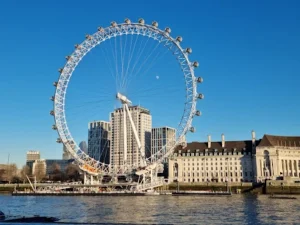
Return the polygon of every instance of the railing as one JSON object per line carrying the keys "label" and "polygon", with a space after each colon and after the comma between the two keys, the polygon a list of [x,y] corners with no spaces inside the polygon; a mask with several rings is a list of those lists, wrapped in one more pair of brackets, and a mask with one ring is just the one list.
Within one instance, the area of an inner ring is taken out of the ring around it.
{"label": "railing", "polygon": [[155,179],[156,180],[148,183],[146,183],[140,184],[136,186],[136,190],[139,191],[141,191],[154,188],[157,187],[165,185],[166,183],[163,177],[159,177]]}

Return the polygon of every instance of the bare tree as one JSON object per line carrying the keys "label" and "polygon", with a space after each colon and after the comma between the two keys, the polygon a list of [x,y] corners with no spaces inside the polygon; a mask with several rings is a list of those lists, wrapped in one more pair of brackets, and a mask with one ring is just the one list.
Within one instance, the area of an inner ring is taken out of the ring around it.
{"label": "bare tree", "polygon": [[21,176],[22,181],[23,179],[23,183],[27,182],[27,177],[25,177],[31,174],[30,167],[26,165],[24,166],[23,167],[20,174]]}
{"label": "bare tree", "polygon": [[69,164],[66,168],[65,171],[66,175],[66,179],[68,180],[72,180],[76,181],[80,179],[79,167],[77,165],[73,164]]}
{"label": "bare tree", "polygon": [[36,181],[39,182],[45,177],[46,173],[46,168],[44,163],[38,163],[35,165],[35,169],[34,174],[36,178]]}
{"label": "bare tree", "polygon": [[9,164],[7,168],[7,179],[9,182],[10,184],[13,179],[13,176],[14,178],[17,174],[17,168],[16,164]]}
{"label": "bare tree", "polygon": [[51,179],[54,181],[61,181],[63,179],[63,175],[64,175],[61,170],[60,166],[56,163],[54,163],[53,165],[52,163],[51,170]]}
{"label": "bare tree", "polygon": [[4,181],[5,179],[5,169],[0,169],[0,181]]}

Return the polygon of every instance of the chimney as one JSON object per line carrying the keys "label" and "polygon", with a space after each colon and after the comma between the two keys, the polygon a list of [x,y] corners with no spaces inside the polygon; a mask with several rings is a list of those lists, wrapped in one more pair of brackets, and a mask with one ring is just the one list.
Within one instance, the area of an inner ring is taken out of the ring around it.
{"label": "chimney", "polygon": [[255,138],[256,135],[254,130],[252,130],[252,144],[255,145],[256,137]]}
{"label": "chimney", "polygon": [[223,134],[221,135],[222,143],[222,148],[225,148],[225,135]]}
{"label": "chimney", "polygon": [[208,135],[208,148],[211,148],[211,135]]}

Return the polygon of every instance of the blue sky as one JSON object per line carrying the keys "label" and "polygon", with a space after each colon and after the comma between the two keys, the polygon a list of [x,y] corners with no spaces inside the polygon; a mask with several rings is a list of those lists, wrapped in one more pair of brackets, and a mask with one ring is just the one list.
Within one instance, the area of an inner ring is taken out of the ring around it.
{"label": "blue sky", "polygon": [[[171,26],[173,36],[182,35],[184,40],[182,45],[194,49],[190,59],[201,62],[196,74],[204,78],[204,82],[199,88],[199,92],[205,93],[205,99],[197,104],[203,115],[192,122],[198,131],[187,138],[196,141],[206,141],[207,134],[211,134],[213,140],[219,140],[223,132],[227,140],[250,139],[251,130],[255,130],[259,139],[265,133],[280,135],[300,135],[299,104],[300,91],[299,87],[300,77],[300,1],[185,1],[178,4],[173,1],[87,1],[0,1],[0,19],[1,39],[0,62],[1,89],[0,101],[2,106],[0,112],[0,163],[6,163],[8,154],[10,154],[10,161],[16,163],[20,166],[25,164],[26,150],[40,150],[43,158],[61,158],[62,146],[56,143],[57,133],[50,130],[54,120],[49,114],[53,104],[48,100],[54,91],[52,84],[58,77],[57,69],[65,64],[65,56],[72,53],[75,44],[83,41],[86,34],[95,32],[98,26],[108,26],[112,20],[121,22],[127,17],[134,21],[141,17],[149,23],[157,19],[161,28]],[[91,53],[78,69],[77,82],[74,73],[74,87],[80,84],[80,68],[83,76],[88,70],[91,76],[96,76],[96,71],[101,71],[96,62],[97,53]],[[79,126],[80,116],[70,125],[82,140],[87,124]],[[169,101],[170,108],[174,107],[174,99],[180,99],[179,92]],[[106,81],[99,77],[99,82]],[[87,77],[82,80],[90,81]],[[160,70],[166,72],[166,68]]]}

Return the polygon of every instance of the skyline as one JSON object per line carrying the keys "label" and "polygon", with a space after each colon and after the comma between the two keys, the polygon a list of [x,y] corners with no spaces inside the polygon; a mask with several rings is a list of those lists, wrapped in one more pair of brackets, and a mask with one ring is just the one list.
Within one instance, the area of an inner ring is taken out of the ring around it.
{"label": "skyline", "polygon": [[[113,10],[98,10],[103,7],[112,8],[112,3],[95,3],[94,7],[72,3],[72,10],[67,10],[68,3],[50,2],[42,3],[35,1],[24,3],[16,1],[0,3],[0,21],[2,32],[6,34],[0,37],[3,44],[0,54],[2,80],[0,86],[2,93],[0,99],[5,109],[0,111],[0,134],[3,147],[0,151],[0,163],[6,163],[8,154],[10,154],[10,162],[16,162],[18,166],[24,165],[26,152],[30,150],[39,150],[43,158],[61,158],[63,146],[56,143],[57,133],[51,129],[53,118],[49,115],[52,105],[48,98],[55,92],[52,84],[58,77],[57,69],[65,63],[64,57],[72,52],[74,44],[83,41],[86,34],[96,32],[98,26],[109,26],[111,21],[121,22],[127,17],[134,21],[141,17],[148,23],[157,20],[161,28],[170,26],[172,33],[182,35],[184,46],[193,48],[192,59],[199,61],[200,65],[195,74],[204,78],[204,83],[199,86],[199,91],[205,95],[205,99],[198,102],[197,107],[203,113],[201,117],[194,119],[195,133],[188,136],[188,141],[206,141],[209,133],[213,140],[220,140],[223,132],[227,140],[251,139],[251,129],[256,131],[257,139],[261,139],[264,133],[279,135],[299,135],[300,122],[296,116],[300,114],[300,109],[297,104],[300,93],[298,86],[299,81],[300,45],[299,41],[300,33],[299,29],[300,21],[299,11],[300,3],[292,1],[285,5],[277,1],[247,3],[233,1],[230,6],[218,1],[214,4],[201,2],[199,8],[191,7],[192,3],[170,9],[167,3],[159,2],[127,4]],[[108,118],[94,118],[102,121]],[[148,10],[142,10],[146,6]]]}

